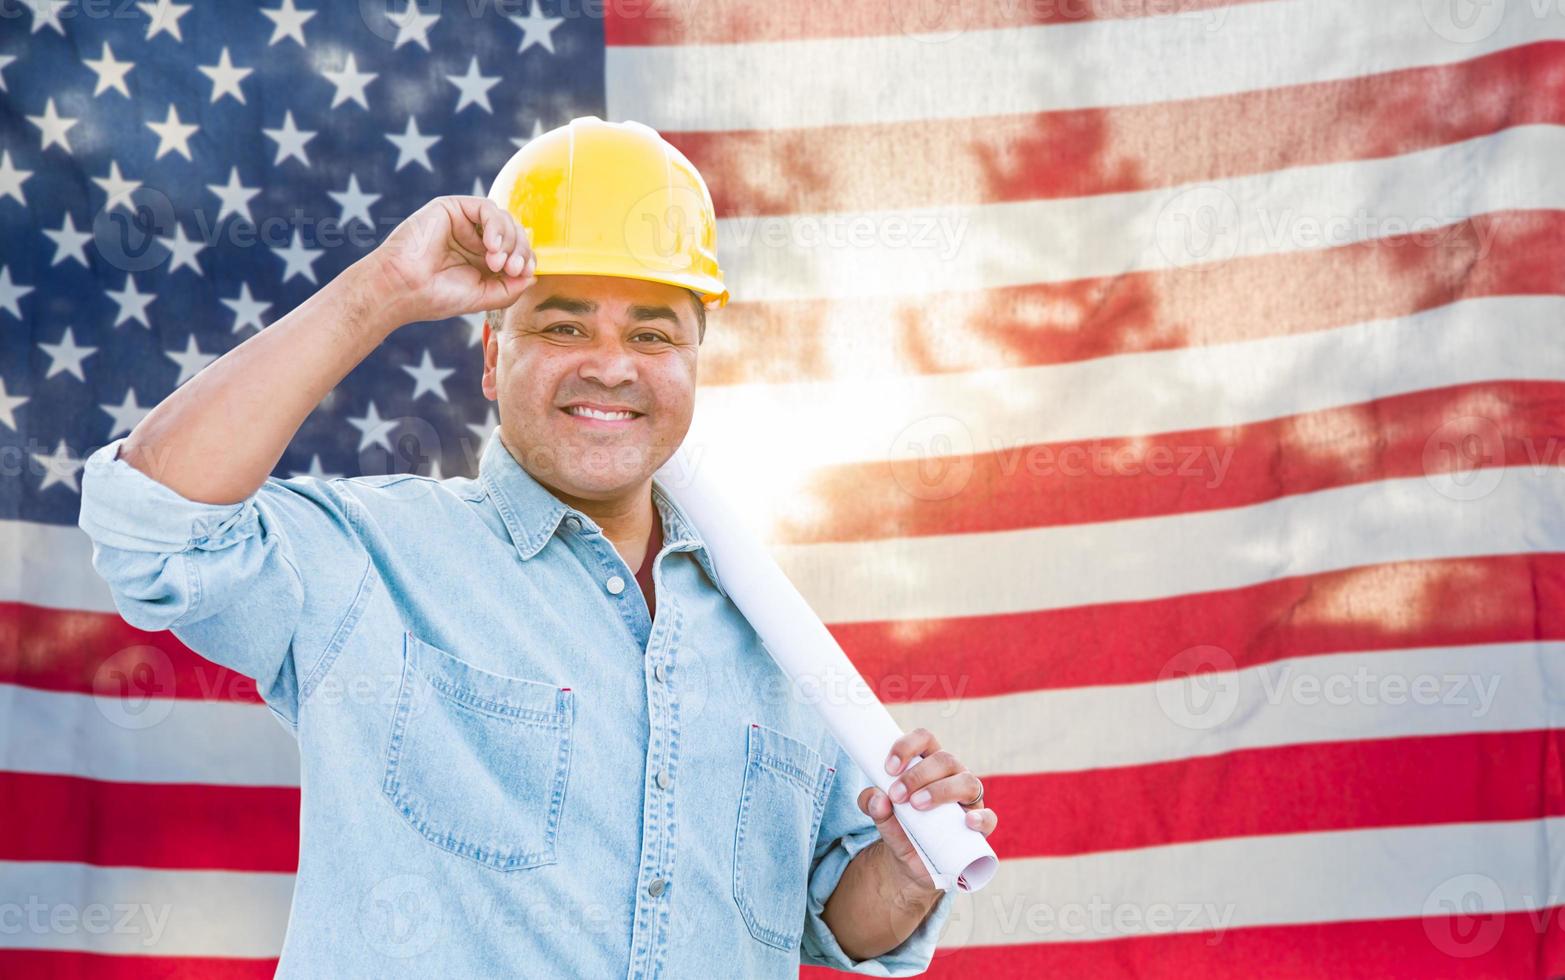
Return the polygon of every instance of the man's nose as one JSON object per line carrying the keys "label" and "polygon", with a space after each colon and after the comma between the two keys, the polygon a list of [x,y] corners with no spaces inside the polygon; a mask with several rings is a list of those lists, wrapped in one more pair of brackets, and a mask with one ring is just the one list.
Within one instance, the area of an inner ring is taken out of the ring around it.
{"label": "man's nose", "polygon": [[581,378],[593,380],[606,387],[613,387],[636,379],[636,366],[634,353],[615,337],[602,337],[584,350],[578,371]]}

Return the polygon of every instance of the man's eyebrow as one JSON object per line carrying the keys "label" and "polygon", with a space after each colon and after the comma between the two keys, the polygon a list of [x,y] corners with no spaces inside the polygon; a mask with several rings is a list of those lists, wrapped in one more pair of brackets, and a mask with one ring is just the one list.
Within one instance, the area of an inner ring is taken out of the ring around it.
{"label": "man's eyebrow", "polygon": [[[556,310],[576,314],[588,314],[597,311],[597,305],[594,301],[568,296],[553,295],[545,299],[534,307],[533,312],[537,313],[549,310]],[[666,319],[677,325],[680,321],[674,310],[668,305],[633,305],[627,309],[631,319],[637,322]]]}

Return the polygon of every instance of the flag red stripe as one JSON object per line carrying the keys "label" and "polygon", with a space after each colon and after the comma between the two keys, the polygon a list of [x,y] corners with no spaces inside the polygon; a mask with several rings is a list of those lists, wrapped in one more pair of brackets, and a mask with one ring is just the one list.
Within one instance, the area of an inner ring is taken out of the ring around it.
{"label": "flag red stripe", "polygon": [[664,133],[702,171],[720,216],[837,212],[1069,198],[1163,188],[1313,165],[1383,158],[1451,144],[1523,125],[1565,123],[1565,42],[1546,40],[1452,64],[1179,101],[1010,115],[765,130]]}
{"label": "flag red stripe", "polygon": [[1015,446],[967,455],[855,463],[821,468],[811,474],[808,492],[813,499],[829,502],[815,519],[778,523],[773,538],[791,544],[990,532],[1180,514],[1252,505],[1279,498],[1386,479],[1453,474],[1472,480],[1479,469],[1552,466],[1565,464],[1565,382],[1506,381],[1430,389],[1244,425],[1137,436]]}
{"label": "flag red stripe", "polygon": [[297,868],[299,791],[294,788],[176,784],[138,784],[0,771],[0,813],[5,813],[0,841],[0,860],[76,862],[97,865],[293,873]]}
{"label": "flag red stripe", "polygon": [[1495,211],[1418,235],[1394,235],[1331,248],[1238,258],[1195,271],[1175,268],[1069,281],[920,296],[888,307],[878,299],[736,302],[725,309],[701,362],[701,385],[843,381],[841,359],[824,356],[852,344],[897,351],[900,369],[921,375],[1058,364],[1122,354],[1280,337],[1411,314],[1471,298],[1510,295],[1565,295],[1565,210]]}
{"label": "flag red stripe", "polygon": [[90,953],[19,949],[0,949],[0,977],[47,977],[51,980],[193,980],[270,980],[276,972],[278,960],[183,956],[106,955]]}
{"label": "flag red stripe", "polygon": [[19,602],[0,603],[0,682],[53,691],[117,696],[126,695],[262,703],[254,680],[210,662],[181,643],[171,631],[146,632],[129,625],[118,614],[47,608]]}
{"label": "flag red stripe", "polygon": [[1048,3],[1031,2],[988,4],[898,2],[891,4],[821,4],[800,0],[740,0],[718,4],[693,3],[688,0],[645,0],[644,2],[602,4],[605,42],[611,46],[638,46],[729,43],[972,31],[1175,14],[1193,14],[1257,0],[1061,0]]}
{"label": "flag red stripe", "polygon": [[1534,819],[1565,814],[1565,729],[1318,743],[1239,751],[1216,756],[1067,773],[984,776],[985,798],[1003,816],[989,841],[1006,858],[1070,855],[1233,837],[1415,825]]}
{"label": "flag red stripe", "polygon": [[1176,653],[1207,644],[1228,651],[1239,669],[1295,657],[1340,652],[1565,639],[1565,553],[1537,553],[1385,564],[1275,580],[1243,588],[1144,601],[1112,603],[985,617],[831,625],[830,630],[881,701],[892,703],[952,697],[973,698],[1036,690],[1154,682]]}
{"label": "flag red stripe", "polygon": [[[1206,980],[1252,980],[1257,977],[1320,977],[1441,978],[1445,980],[1512,980],[1553,977],[1565,973],[1565,906],[1537,910],[1258,927],[1108,940],[939,949],[925,977],[933,978],[982,976],[996,980],[1033,980],[1038,977],[1073,977],[1202,978]],[[803,966],[800,980],[831,980],[839,974],[822,967]],[[1024,908],[1016,930],[1025,932],[1029,909]],[[975,901],[980,914],[988,914],[980,892]],[[1145,917],[1150,911],[1138,908],[1129,910]],[[1110,914],[1118,907],[1109,895]],[[1221,895],[1211,900],[1221,907]]]}

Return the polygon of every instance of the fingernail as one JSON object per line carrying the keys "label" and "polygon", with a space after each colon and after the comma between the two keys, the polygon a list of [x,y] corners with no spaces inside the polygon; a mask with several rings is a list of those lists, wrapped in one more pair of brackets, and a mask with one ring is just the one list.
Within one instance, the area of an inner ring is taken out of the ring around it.
{"label": "fingernail", "polygon": [[968,812],[966,815],[966,822],[968,826],[977,829],[980,824],[980,816],[975,812]]}
{"label": "fingernail", "polygon": [[886,762],[886,769],[888,773],[895,774],[899,771],[901,763],[897,755],[893,752],[888,758]]}
{"label": "fingernail", "polygon": [[891,785],[890,792],[891,798],[896,802],[902,802],[906,794],[906,787],[900,782],[896,782]]}
{"label": "fingernail", "polygon": [[912,802],[915,807],[922,807],[928,804],[932,798],[930,793],[926,790],[921,790],[913,795]]}

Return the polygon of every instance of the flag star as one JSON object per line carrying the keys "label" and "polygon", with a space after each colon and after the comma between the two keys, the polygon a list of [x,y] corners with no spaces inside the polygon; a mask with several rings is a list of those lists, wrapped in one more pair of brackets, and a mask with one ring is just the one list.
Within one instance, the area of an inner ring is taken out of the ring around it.
{"label": "flag star", "polygon": [[117,327],[128,320],[137,321],[150,329],[150,322],[146,313],[146,308],[156,297],[156,293],[141,293],[137,288],[132,275],[127,273],[125,289],[106,292],[114,300],[119,308],[112,326]]}
{"label": "flag star", "polygon": [[16,56],[6,55],[0,55],[0,92],[7,92],[8,90],[3,75],[4,69],[16,60]]}
{"label": "flag star", "polygon": [[281,282],[286,283],[295,275],[302,276],[314,285],[317,281],[313,268],[313,263],[319,260],[322,254],[322,249],[308,247],[303,244],[301,230],[295,227],[291,242],[286,248],[275,249],[274,253],[286,263]]}
{"label": "flag star", "polygon": [[273,22],[274,28],[268,46],[274,45],[286,38],[294,39],[301,47],[307,45],[302,26],[317,14],[315,10],[301,11],[295,8],[293,0],[283,0],[282,7],[274,9],[264,8],[259,12]]}
{"label": "flag star", "polygon": [[25,5],[31,7],[33,15],[30,33],[38,33],[46,26],[55,29],[62,37],[66,34],[60,19],[61,11],[69,7],[73,0],[24,0]]}
{"label": "flag star", "polygon": [[41,151],[57,143],[68,153],[72,152],[67,135],[68,130],[78,123],[78,118],[58,116],[53,98],[51,97],[46,100],[44,115],[30,115],[26,118],[41,131]]}
{"label": "flag star", "polygon": [[160,33],[165,31],[182,43],[182,39],[179,20],[191,10],[191,4],[174,4],[169,0],[147,1],[136,5],[149,16],[150,20],[145,40],[151,40]]}
{"label": "flag star", "polygon": [[150,412],[153,406],[143,406],[138,403],[134,389],[130,387],[124,401],[119,405],[101,404],[97,407],[112,417],[112,423],[107,438],[112,440],[122,432],[129,432]]}
{"label": "flag star", "polygon": [[532,44],[538,44],[553,54],[552,32],[564,21],[563,17],[545,17],[540,10],[535,13],[529,1],[526,16],[510,15],[511,22],[524,32],[518,52],[526,51]]}
{"label": "flag star", "polygon": [[468,105],[478,105],[486,112],[492,113],[488,91],[500,82],[500,76],[482,76],[479,72],[478,59],[474,56],[465,75],[446,75],[447,79],[459,89],[457,104],[454,111],[459,112]]}
{"label": "flag star", "polygon": [[15,418],[14,411],[29,400],[27,396],[10,396],[6,389],[4,378],[0,376],[0,421],[14,431],[18,431]]}
{"label": "flag star", "polygon": [[51,363],[45,375],[45,379],[63,372],[70,373],[82,381],[86,381],[82,361],[97,351],[97,347],[84,347],[75,343],[73,329],[67,326],[65,330],[61,342],[56,344],[42,343],[37,344],[50,356]]}
{"label": "flag star", "polygon": [[199,275],[203,274],[198,259],[199,253],[207,247],[204,241],[188,238],[181,224],[175,220],[172,236],[159,236],[159,241],[171,254],[171,263],[168,270],[170,274],[187,265]]}
{"label": "flag star", "polygon": [[365,91],[367,85],[378,77],[378,73],[358,71],[354,54],[350,52],[347,56],[345,67],[340,71],[323,71],[322,75],[332,83],[335,88],[331,109],[349,100],[356,102],[362,107],[369,108]]}
{"label": "flag star", "polygon": [[141,187],[142,182],[125,178],[121,174],[116,160],[111,160],[108,177],[91,179],[105,191],[107,197],[104,210],[111,210],[117,206],[122,206],[131,211],[136,211],[130,196]]}
{"label": "flag star", "polygon": [[236,165],[231,170],[229,181],[226,185],[208,184],[207,188],[222,200],[217,220],[220,224],[226,216],[231,213],[242,217],[253,222],[249,208],[249,200],[261,193],[259,188],[246,187],[240,182]]}
{"label": "flag star", "polygon": [[374,221],[369,209],[372,204],[381,198],[381,194],[371,194],[361,190],[355,174],[350,173],[347,188],[342,192],[328,191],[329,195],[340,205],[342,225],[346,225],[356,218],[362,221],[366,225],[374,229]]}
{"label": "flag star", "polygon": [[401,134],[386,134],[386,138],[398,147],[398,158],[393,171],[399,171],[411,162],[418,162],[427,170],[434,172],[428,156],[429,149],[440,140],[440,136],[425,136],[419,132],[415,117],[410,115],[405,131]]}
{"label": "flag star", "polygon": [[519,148],[524,147],[529,143],[531,139],[535,139],[543,133],[541,120],[535,120],[534,126],[530,136],[525,138],[519,137],[513,137],[511,142]]}
{"label": "flag star", "polygon": [[498,425],[498,421],[494,405],[490,404],[487,409],[485,422],[479,423],[469,423],[468,427],[473,432],[480,442],[487,440],[494,428]]}
{"label": "flag star", "polygon": [[484,188],[481,177],[475,177],[472,192],[473,196],[483,197],[487,196],[487,192]]}
{"label": "flag star", "polygon": [[9,197],[13,197],[26,208],[26,200],[22,191],[22,185],[32,176],[33,171],[20,169],[13,166],[8,150],[0,150],[0,200]]}
{"label": "flag star", "polygon": [[415,379],[415,389],[411,399],[416,400],[425,393],[434,393],[443,401],[450,401],[444,389],[444,380],[456,371],[456,369],[437,367],[432,361],[429,349],[425,346],[420,364],[416,367],[401,365],[402,369]]}
{"label": "flag star", "polygon": [[430,50],[428,32],[439,19],[438,6],[436,14],[424,15],[415,0],[409,0],[401,13],[392,13],[388,8],[386,15],[399,29],[392,49],[397,50],[405,43],[414,42],[426,50]]}
{"label": "flag star", "polygon": [[43,477],[38,489],[41,491],[56,483],[66,486],[74,492],[80,492],[76,474],[85,466],[85,461],[71,454],[64,439],[62,437],[52,455],[34,452],[29,455],[43,468]]}
{"label": "flag star", "polygon": [[443,480],[444,476],[440,464],[440,459],[438,455],[432,455],[430,458],[430,472],[426,475],[436,480]]}
{"label": "flag star", "polygon": [[469,342],[470,346],[481,346],[486,316],[482,311],[461,316],[469,325],[470,333]]}
{"label": "flag star", "polygon": [[221,50],[218,64],[210,66],[198,66],[199,70],[211,79],[213,86],[210,102],[215,103],[225,95],[230,95],[243,105],[246,99],[239,85],[254,69],[236,67],[231,62],[228,49],[225,45]]}
{"label": "flag star", "polygon": [[342,478],[342,474],[324,472],[318,454],[312,454],[309,469],[305,471],[293,471],[290,475],[290,479],[303,476],[321,480],[329,480]]}
{"label": "flag star", "polygon": [[390,434],[397,425],[399,420],[384,420],[379,414],[373,399],[365,415],[357,418],[348,416],[347,421],[361,432],[361,437],[357,452],[362,453],[365,448],[371,445],[381,445],[394,456],[395,452],[390,443]]}
{"label": "flag star", "polygon": [[290,110],[286,110],[283,126],[278,129],[263,129],[264,135],[278,144],[274,165],[279,165],[286,159],[295,157],[308,167],[310,163],[305,147],[308,142],[315,137],[318,131],[301,130],[296,127]]}
{"label": "flag star", "polygon": [[187,347],[182,351],[165,350],[163,355],[178,364],[181,370],[175,384],[176,388],[184,383],[217,358],[218,354],[208,354],[199,350],[194,333],[187,338]]}
{"label": "flag star", "polygon": [[98,59],[84,59],[84,63],[98,76],[93,95],[98,95],[111,88],[117,90],[128,98],[130,94],[125,79],[127,74],[135,66],[133,61],[117,61],[109,45],[106,41],[102,47],[102,57]]}
{"label": "flag star", "polygon": [[0,308],[11,314],[14,318],[21,319],[20,299],[33,291],[35,287],[22,285],[13,282],[8,266],[0,266]]}
{"label": "flag star", "polygon": [[61,227],[57,229],[42,229],[44,235],[54,242],[56,250],[50,265],[52,267],[68,260],[77,262],[84,267],[88,266],[84,245],[93,238],[92,232],[76,230],[71,214],[67,211],[63,215]]}
{"label": "flag star", "polygon": [[146,126],[154,131],[159,137],[159,144],[155,154],[155,161],[170,152],[177,152],[188,160],[193,160],[188,144],[189,138],[199,130],[199,124],[185,124],[180,120],[175,106],[171,102],[164,122],[146,121]]}
{"label": "flag star", "polygon": [[235,314],[235,321],[232,329],[235,334],[245,327],[253,327],[258,331],[265,328],[260,316],[273,304],[256,300],[251,294],[248,284],[241,281],[240,293],[235,299],[221,298],[219,300]]}

